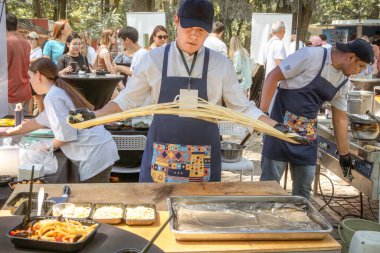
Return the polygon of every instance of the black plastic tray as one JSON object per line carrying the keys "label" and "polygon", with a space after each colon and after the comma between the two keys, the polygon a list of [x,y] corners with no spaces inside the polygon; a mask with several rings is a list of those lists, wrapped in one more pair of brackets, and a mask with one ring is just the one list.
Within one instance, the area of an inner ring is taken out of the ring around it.
{"label": "black plastic tray", "polygon": [[[83,241],[73,243],[55,242],[36,240],[31,239],[12,236],[10,234],[11,231],[19,229],[23,229],[22,222],[7,232],[7,236],[16,247],[43,250],[47,250],[53,252],[75,252],[79,251],[85,247],[92,239],[96,233],[100,225],[100,223],[94,221],[77,219],[69,219],[74,220],[80,221],[84,225],[89,225],[98,224],[98,227],[93,230]],[[55,217],[44,217],[31,217],[31,221],[37,220],[48,219],[55,219]]]}
{"label": "black plastic tray", "polygon": [[[6,204],[8,208],[12,213],[16,210],[18,206],[15,206],[15,205],[19,200],[23,198],[28,199],[29,197],[29,192],[20,192],[18,193],[17,193],[15,197],[14,197],[7,203]],[[32,192],[32,196],[31,194],[32,200],[37,200],[38,194],[38,192]],[[48,195],[46,192],[44,195],[44,199],[47,199]],[[22,204],[21,202],[20,205]]]}
{"label": "black plastic tray", "polygon": [[[26,215],[27,213],[27,208],[28,202],[27,200],[23,202],[22,203],[22,204],[17,207],[16,208],[12,213],[14,215]],[[48,215],[48,211],[51,210],[51,209],[55,202],[53,201],[47,200],[45,199],[43,203],[41,212],[42,216],[44,216]],[[32,199],[31,206],[31,216],[36,216],[37,214],[37,206],[38,202],[36,199]]]}

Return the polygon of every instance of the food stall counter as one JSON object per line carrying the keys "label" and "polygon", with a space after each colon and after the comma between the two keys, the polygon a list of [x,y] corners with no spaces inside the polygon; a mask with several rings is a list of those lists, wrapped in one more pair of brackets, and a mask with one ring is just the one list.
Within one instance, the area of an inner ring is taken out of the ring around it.
{"label": "food stall counter", "polygon": [[[158,211],[158,219],[153,225],[147,226],[129,226],[124,224],[116,225],[117,227],[140,236],[148,240],[152,238],[155,233],[168,217],[167,206],[167,197],[172,196],[209,196],[213,195],[226,196],[287,195],[286,191],[276,182],[272,181],[265,182],[221,182],[181,184],[177,183],[164,183],[160,184],[148,183],[89,184],[70,184],[72,192],[69,202],[74,202],[89,201],[93,203],[103,203],[110,202],[128,204],[141,204],[146,203],[155,204]],[[340,252],[341,248],[340,244],[329,235],[322,240],[272,241],[177,241],[173,233],[167,225],[154,244],[165,252],[280,252]],[[61,195],[63,185],[57,184],[44,184],[45,192],[49,193],[49,197],[55,197]],[[19,192],[28,191],[28,187],[24,185],[19,185],[10,197],[10,199]],[[4,216],[8,214],[4,206],[0,216]],[[40,187],[34,187],[36,193]],[[95,195],[93,189],[97,189]]]}

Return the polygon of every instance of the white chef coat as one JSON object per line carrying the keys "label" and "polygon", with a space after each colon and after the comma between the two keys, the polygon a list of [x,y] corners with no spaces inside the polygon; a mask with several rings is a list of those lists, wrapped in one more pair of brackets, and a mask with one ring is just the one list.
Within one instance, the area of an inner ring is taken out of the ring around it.
{"label": "white chef coat", "polygon": [[52,86],[44,98],[44,102],[45,110],[36,117],[36,121],[40,124],[45,126],[51,128],[56,139],[67,143],[60,147],[64,154],[79,167],[80,180],[83,181],[88,179],[98,174],[107,168],[113,165],[119,158],[117,148],[110,133],[105,130],[103,126],[98,126],[88,129],[75,129],[68,125],[65,118],[69,115],[69,111],[75,108],[73,103],[64,90],[55,86]]}
{"label": "white chef coat", "polygon": [[[227,107],[237,111],[242,112],[256,119],[265,114],[259,110],[253,102],[248,100],[244,94],[240,86],[232,63],[223,55],[214,51],[210,50],[207,80],[207,91],[208,101],[221,106],[223,99]],[[145,100],[150,98],[151,103],[155,104],[158,103],[161,85],[163,62],[165,47],[160,47],[145,54],[141,62],[136,67],[132,76],[128,81],[128,85],[120,93],[114,100],[123,111],[141,106]],[[188,73],[182,61],[176,42],[172,42],[169,52],[168,59],[168,65],[167,76],[189,77]],[[205,49],[203,46],[198,52],[198,54],[191,77],[201,79],[204,59]],[[188,66],[190,66],[194,56],[184,53]]]}

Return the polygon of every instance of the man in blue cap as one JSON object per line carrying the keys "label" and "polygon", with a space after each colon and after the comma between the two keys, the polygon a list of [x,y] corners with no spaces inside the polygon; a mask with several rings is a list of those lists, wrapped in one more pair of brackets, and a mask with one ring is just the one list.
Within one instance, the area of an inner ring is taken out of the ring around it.
{"label": "man in blue cap", "polygon": [[[198,96],[212,103],[221,105],[223,99],[228,107],[274,126],[276,123],[259,110],[254,103],[246,98],[239,85],[236,74],[232,65],[224,56],[203,46],[204,41],[212,29],[214,13],[214,9],[212,3],[206,0],[185,0],[181,4],[177,14],[174,18],[174,22],[177,29],[177,40],[167,45],[154,49],[144,56],[140,63],[136,68],[125,89],[113,100],[99,110],[89,114],[97,117],[128,110],[142,105],[146,99],[150,99],[152,103],[160,103],[171,102],[180,94],[180,99],[185,98],[189,101],[197,101]],[[149,130],[148,137],[143,157],[139,180],[143,182],[186,182],[221,181],[221,152],[219,130],[217,124],[191,118],[168,115],[155,115]]]}
{"label": "man in blue cap", "polygon": [[374,60],[374,54],[371,44],[361,39],[357,39],[346,44],[338,43],[334,48],[312,47],[306,47],[299,50],[287,58],[269,74],[264,83],[260,107],[265,112],[269,112],[270,117],[308,139],[311,144],[303,145],[293,145],[268,136],[264,137],[261,180],[275,180],[280,181],[287,163],[289,163],[293,185],[292,194],[309,198],[317,159],[317,116],[323,102],[330,101],[332,108],[334,132],[337,144],[340,165],[344,176],[352,180],[351,171],[352,163],[348,150],[348,127],[346,115],[347,105],[346,97],[349,87],[349,76],[358,73]]}

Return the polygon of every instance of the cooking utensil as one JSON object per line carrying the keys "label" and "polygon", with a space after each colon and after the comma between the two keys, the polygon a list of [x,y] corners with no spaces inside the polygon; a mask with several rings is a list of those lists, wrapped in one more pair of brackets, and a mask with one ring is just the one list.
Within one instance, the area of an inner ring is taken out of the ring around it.
{"label": "cooking utensil", "polygon": [[38,195],[38,201],[37,212],[37,216],[41,216],[41,212],[44,199],[44,187],[40,187]]}
{"label": "cooking utensil", "polygon": [[244,146],[244,144],[248,141],[251,136],[251,135],[250,131],[242,141],[240,144],[240,146]]}
{"label": "cooking utensil", "polygon": [[56,205],[58,203],[63,203],[67,202],[69,197],[71,193],[71,190],[69,186],[67,185],[66,184],[63,188],[63,193],[61,197],[52,197],[48,200],[54,201]]}
{"label": "cooking utensil", "polygon": [[230,142],[222,142],[221,145],[221,158],[222,162],[227,162],[231,163],[238,162],[241,160],[244,148],[246,147],[244,146],[239,145],[241,144]]}
{"label": "cooking utensil", "polygon": [[378,123],[380,123],[380,119],[372,113],[369,111],[366,112],[367,115]]}
{"label": "cooking utensil", "polygon": [[369,91],[357,90],[353,90],[355,91],[349,91],[348,93],[347,106],[347,112],[351,113],[352,114],[365,114],[368,110],[372,112],[373,108],[373,104],[375,92]]}
{"label": "cooking utensil", "polygon": [[24,217],[23,222],[22,224],[24,225],[25,228],[30,221],[31,206],[32,196],[33,185],[34,169],[34,165],[32,165],[31,180],[29,191],[28,202],[27,213]]}
{"label": "cooking utensil", "polygon": [[371,151],[380,151],[380,147],[375,146],[371,145],[368,145],[368,144],[364,146],[364,149]]}

